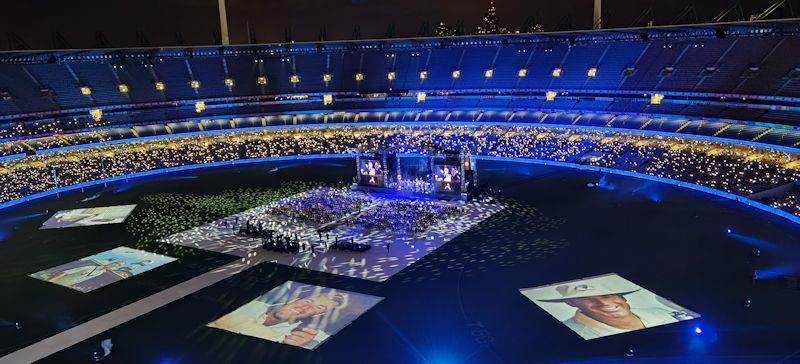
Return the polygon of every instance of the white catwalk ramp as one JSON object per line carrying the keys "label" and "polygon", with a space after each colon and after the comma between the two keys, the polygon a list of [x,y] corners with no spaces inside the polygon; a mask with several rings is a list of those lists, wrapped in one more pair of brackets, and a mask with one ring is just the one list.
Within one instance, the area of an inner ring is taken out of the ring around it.
{"label": "white catwalk ramp", "polygon": [[0,358],[0,364],[13,364],[30,363],[40,360],[111,329],[115,327],[203,289],[264,262],[267,257],[254,253],[249,256],[220,267],[142,299],[50,337]]}
{"label": "white catwalk ramp", "polygon": [[[247,221],[278,231],[282,234],[292,237],[296,236],[299,241],[313,248],[295,253],[264,251],[268,261],[290,266],[381,282],[389,278],[502,209],[500,205],[472,202],[455,202],[433,201],[424,202],[438,207],[455,206],[461,211],[458,215],[435,221],[421,231],[367,228],[357,222],[360,217],[394,210],[386,204],[397,203],[397,198],[370,195],[323,188],[303,193],[167,237],[165,241],[174,244],[240,256],[244,256],[255,250],[261,251],[261,240],[237,234],[236,223],[239,227]],[[345,193],[347,198],[367,199],[351,210],[339,211],[329,220],[320,222],[277,213],[276,206],[330,192]],[[366,252],[353,252],[329,249],[338,236],[340,240],[372,245]],[[320,235],[319,229],[328,232]]]}

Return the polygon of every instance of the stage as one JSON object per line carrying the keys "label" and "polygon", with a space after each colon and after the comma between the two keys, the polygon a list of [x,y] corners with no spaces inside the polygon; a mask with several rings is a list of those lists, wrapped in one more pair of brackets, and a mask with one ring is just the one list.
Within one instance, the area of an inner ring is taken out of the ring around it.
{"label": "stage", "polygon": [[[259,221],[266,227],[279,230],[284,235],[294,237],[308,248],[298,253],[264,252],[271,262],[323,272],[382,282],[424,257],[454,238],[502,209],[501,205],[472,202],[450,202],[431,200],[426,202],[438,206],[453,206],[464,210],[463,214],[440,221],[421,231],[413,231],[369,228],[345,220],[366,214],[384,205],[399,201],[417,201],[405,197],[382,194],[371,194],[329,189],[316,189],[271,204],[262,206],[165,238],[164,242],[243,257],[261,248],[262,240],[237,234],[236,230],[230,228],[237,221],[241,223],[248,220]],[[339,218],[318,223],[275,213],[274,208],[286,200],[333,191],[363,198],[368,204],[358,210],[346,211]],[[365,252],[353,252],[330,249],[332,245],[339,240],[369,245],[373,247]]]}

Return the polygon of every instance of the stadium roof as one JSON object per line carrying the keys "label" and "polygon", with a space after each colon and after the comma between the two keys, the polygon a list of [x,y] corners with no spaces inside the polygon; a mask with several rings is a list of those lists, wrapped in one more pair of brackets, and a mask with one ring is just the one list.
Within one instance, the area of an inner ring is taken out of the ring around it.
{"label": "stadium roof", "polygon": [[279,43],[235,45],[227,46],[165,47],[116,48],[31,51],[14,51],[0,52],[0,61],[8,63],[33,63],[78,60],[161,57],[209,56],[247,54],[261,54],[268,55],[380,50],[427,48],[456,46],[525,45],[531,44],[566,43],[576,44],[615,41],[662,39],[701,38],[735,36],[758,36],[773,35],[777,36],[800,35],[800,18],[789,19],[740,22],[693,24],[687,25],[573,31],[512,34],[472,35],[441,37],[407,38]]}

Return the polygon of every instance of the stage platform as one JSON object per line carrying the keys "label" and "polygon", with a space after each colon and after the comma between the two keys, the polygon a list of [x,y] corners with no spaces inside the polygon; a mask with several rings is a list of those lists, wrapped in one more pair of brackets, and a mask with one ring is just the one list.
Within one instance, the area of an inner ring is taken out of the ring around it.
{"label": "stage platform", "polygon": [[[287,201],[318,193],[323,193],[327,189],[316,189],[215,221],[165,238],[165,242],[247,258],[252,251],[261,249],[262,240],[240,235],[230,226],[249,220],[259,220],[266,226],[288,236],[297,236],[297,240],[312,247],[298,253],[286,253],[266,251],[268,261],[290,266],[381,282],[386,280],[502,209],[500,205],[475,202],[461,202],[426,200],[426,203],[442,206],[458,206],[463,210],[462,214],[434,224],[423,231],[416,232],[399,230],[367,228],[351,221],[360,215],[367,214],[383,205],[400,201],[411,201],[401,197],[379,194],[367,194],[345,191],[356,196],[363,196],[368,202],[367,206],[334,220],[319,223],[274,213],[274,209]],[[339,240],[371,245],[371,249],[364,252],[353,252],[329,249],[338,235]]]}

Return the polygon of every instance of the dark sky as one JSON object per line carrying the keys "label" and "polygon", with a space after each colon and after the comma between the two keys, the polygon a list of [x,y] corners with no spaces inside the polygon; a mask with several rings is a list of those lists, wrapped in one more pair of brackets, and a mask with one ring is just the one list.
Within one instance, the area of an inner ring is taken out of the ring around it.
{"label": "dark sky", "polygon": [[[102,31],[113,45],[118,47],[135,46],[136,31],[142,31],[152,45],[175,45],[176,33],[181,32],[187,45],[200,45],[213,43],[212,33],[218,29],[217,0],[27,0],[17,2],[0,13],[0,49],[9,49],[8,33],[13,32],[35,49],[52,48],[51,34],[58,30],[74,48],[95,47],[95,32]],[[424,20],[434,26],[440,19],[450,23],[463,20],[468,31],[473,31],[485,12],[489,0],[227,0],[228,20],[233,44],[246,42],[246,23],[250,23],[260,42],[283,42],[285,28],[291,27],[294,41],[314,41],[324,25],[329,39],[350,39],[355,23],[361,27],[362,38],[382,37],[390,23],[395,23],[398,36],[415,36]],[[568,27],[570,17],[573,30],[590,28],[592,13],[592,0],[496,0],[497,12],[501,24],[514,28],[521,26],[529,16],[534,16],[548,31]],[[667,24],[692,0],[604,0],[605,23],[611,27],[626,27],[645,9],[652,6],[657,24]],[[704,20],[711,18],[727,6],[731,0],[694,0],[699,17]],[[746,13],[760,12],[775,0],[743,0]]]}

